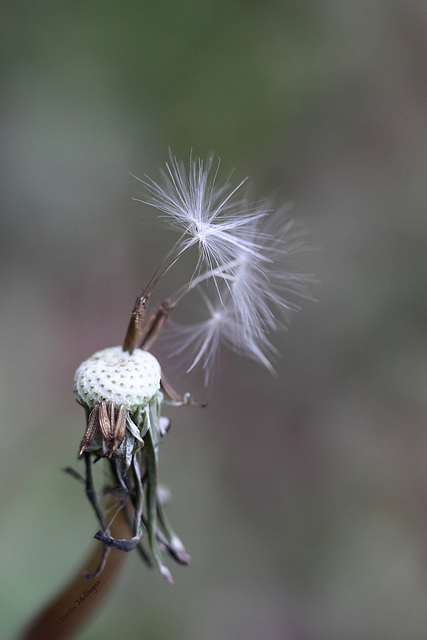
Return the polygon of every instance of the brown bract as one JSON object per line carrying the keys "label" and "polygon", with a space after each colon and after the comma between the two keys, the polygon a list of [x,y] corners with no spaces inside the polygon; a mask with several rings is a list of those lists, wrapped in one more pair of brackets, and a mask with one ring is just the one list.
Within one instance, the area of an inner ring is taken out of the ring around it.
{"label": "brown bract", "polygon": [[99,428],[104,441],[108,449],[108,453],[106,457],[110,458],[113,454],[120,446],[125,436],[126,424],[126,404],[121,404],[118,411],[115,410],[115,406],[113,401],[109,403],[108,410],[104,400],[96,404],[89,417],[87,428],[81,444],[79,455],[80,458],[92,443]]}

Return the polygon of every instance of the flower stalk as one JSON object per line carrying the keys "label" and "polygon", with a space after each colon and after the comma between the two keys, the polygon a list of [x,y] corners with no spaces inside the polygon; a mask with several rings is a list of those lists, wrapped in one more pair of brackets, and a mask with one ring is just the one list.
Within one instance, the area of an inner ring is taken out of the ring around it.
{"label": "flower stalk", "polygon": [[[95,575],[104,554],[103,545],[97,542],[93,546],[88,556],[76,572],[64,586],[35,618],[21,635],[19,640],[65,640],[73,637],[76,633],[90,618],[107,596],[124,564],[127,555],[118,550],[112,550],[108,557],[101,576]],[[120,512],[111,527],[112,534],[118,537],[124,537],[128,535],[129,529],[124,513]],[[94,577],[88,578],[88,574],[93,574]]]}

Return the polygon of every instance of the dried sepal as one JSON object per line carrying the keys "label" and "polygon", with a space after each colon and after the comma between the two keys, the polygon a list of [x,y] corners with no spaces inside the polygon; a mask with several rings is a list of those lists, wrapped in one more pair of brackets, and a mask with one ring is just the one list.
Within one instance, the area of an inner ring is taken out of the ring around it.
{"label": "dried sepal", "polygon": [[119,409],[119,411],[113,429],[113,436],[112,446],[110,452],[109,457],[119,448],[123,441],[125,436],[126,426],[126,405],[122,404]]}
{"label": "dried sepal", "polygon": [[107,410],[106,403],[103,399],[99,406],[99,425],[104,441],[108,446],[111,442],[112,436],[112,428],[109,416]]}
{"label": "dried sepal", "polygon": [[90,414],[87,426],[86,431],[83,438],[81,443],[81,447],[79,453],[79,458],[82,457],[85,451],[92,443],[95,437],[98,425],[99,406],[97,404]]}
{"label": "dried sepal", "polygon": [[99,403],[97,403],[90,414],[85,434],[82,441],[79,453],[80,458],[85,452],[94,442],[97,431],[99,430],[101,434],[103,443],[103,451],[108,459],[120,448],[124,440],[126,432],[127,414],[127,406],[122,402],[117,413],[115,410],[115,405],[113,401],[108,406],[104,400]]}

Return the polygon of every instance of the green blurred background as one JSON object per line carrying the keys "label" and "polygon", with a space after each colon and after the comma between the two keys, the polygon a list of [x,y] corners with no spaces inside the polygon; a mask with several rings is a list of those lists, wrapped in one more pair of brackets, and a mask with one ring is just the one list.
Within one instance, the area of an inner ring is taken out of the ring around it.
{"label": "green blurred background", "polygon": [[[293,213],[310,228],[309,241],[322,249],[301,257],[300,268],[315,273],[321,283],[312,288],[318,303],[306,302],[287,333],[276,337],[282,356],[274,378],[255,364],[224,353],[215,385],[207,395],[159,352],[175,386],[208,397],[209,408],[173,410],[173,428],[161,446],[161,479],[173,489],[170,517],[192,556],[191,568],[172,567],[176,585],[171,589],[133,553],[104,607],[79,636],[84,640],[127,638],[190,640],[379,640],[427,638],[427,308],[425,295],[427,234],[427,4],[422,0],[333,1],[215,0],[27,2],[1,2],[1,81],[0,391],[2,412],[0,557],[2,637],[12,638],[85,558],[97,525],[80,486],[60,470],[67,465],[82,467],[75,457],[84,429],[84,415],[72,396],[72,377],[77,365],[97,349],[121,343],[134,299],[173,238],[152,222],[153,211],[131,200],[140,190],[130,174],[156,176],[171,147],[181,159],[215,150],[226,173],[236,166],[236,180],[250,175],[260,196],[276,193],[279,202],[295,202]],[[181,282],[178,268],[170,279]]]}

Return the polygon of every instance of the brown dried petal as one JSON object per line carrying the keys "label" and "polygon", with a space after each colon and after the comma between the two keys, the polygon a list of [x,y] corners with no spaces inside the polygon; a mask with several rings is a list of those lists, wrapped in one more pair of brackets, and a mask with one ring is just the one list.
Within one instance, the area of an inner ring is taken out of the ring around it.
{"label": "brown dried petal", "polygon": [[99,405],[97,404],[92,411],[89,417],[87,428],[81,443],[81,449],[80,447],[79,457],[81,457],[85,451],[90,445],[93,442],[98,424],[99,409]]}

